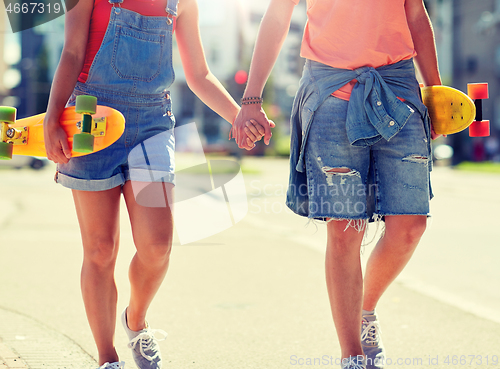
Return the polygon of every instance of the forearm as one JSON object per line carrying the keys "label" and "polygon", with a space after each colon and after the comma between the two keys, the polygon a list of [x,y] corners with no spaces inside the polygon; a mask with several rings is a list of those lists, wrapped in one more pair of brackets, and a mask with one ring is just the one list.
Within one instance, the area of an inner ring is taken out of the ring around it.
{"label": "forearm", "polygon": [[239,111],[239,106],[215,76],[208,70],[206,73],[200,76],[192,77],[187,79],[188,86],[205,104],[231,124],[233,123]]}
{"label": "forearm", "polygon": [[48,106],[47,109],[47,116],[52,118],[57,119],[65,107],[68,99],[70,96],[76,84],[78,77],[83,66],[83,58],[79,55],[75,55],[69,52],[63,51],[60,62],[58,66],[52,83]]}
{"label": "forearm", "polygon": [[423,79],[425,85],[441,85],[441,80],[439,72],[434,35],[429,17],[423,8],[420,13],[409,21],[409,26],[413,41],[415,50],[418,53],[415,59]]}
{"label": "forearm", "polygon": [[278,56],[288,32],[294,5],[291,1],[277,0],[272,0],[263,18],[260,26],[251,64],[248,83],[243,97],[261,96],[266,82],[278,57]]}

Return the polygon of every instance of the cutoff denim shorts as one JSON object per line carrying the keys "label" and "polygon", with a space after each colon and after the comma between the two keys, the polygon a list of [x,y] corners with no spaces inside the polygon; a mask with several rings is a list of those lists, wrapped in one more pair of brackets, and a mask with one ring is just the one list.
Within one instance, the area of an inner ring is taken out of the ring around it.
{"label": "cutoff denim shorts", "polygon": [[[429,172],[431,164],[431,155],[429,151],[428,140],[421,115],[417,113],[412,114],[402,130],[388,141],[383,138],[372,146],[364,147],[350,145],[345,128],[348,102],[330,95],[315,113],[305,148],[305,155],[310,217],[324,219],[376,219],[388,215],[429,215],[430,186],[429,181]],[[337,168],[343,168],[345,173],[334,173]]]}
{"label": "cutoff denim shorts", "polygon": [[164,182],[174,183],[174,149],[175,145],[174,132],[174,116],[166,114],[171,110],[171,104],[168,92],[159,95],[155,98],[136,96],[135,102],[131,102],[131,97],[127,95],[127,101],[122,102],[116,94],[111,95],[106,92],[78,90],[78,85],[67,105],[74,105],[77,94],[90,94],[96,96],[100,104],[109,106],[122,112],[126,121],[125,131],[118,141],[107,148],[91,154],[79,157],[71,158],[67,164],[58,164],[56,181],[66,187],[77,190],[92,191],[99,191],[106,190],[122,185],[129,180],[144,182],[154,182],[160,180]]}

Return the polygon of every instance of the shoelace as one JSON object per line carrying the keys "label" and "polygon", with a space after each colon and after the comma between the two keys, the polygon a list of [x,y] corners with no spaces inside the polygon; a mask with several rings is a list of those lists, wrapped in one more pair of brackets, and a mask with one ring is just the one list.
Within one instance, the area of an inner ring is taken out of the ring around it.
{"label": "shoelace", "polygon": [[361,335],[361,340],[364,341],[369,344],[374,344],[378,343],[379,339],[379,335],[381,332],[380,326],[378,322],[379,321],[368,321],[364,318],[362,323],[364,328]]}
{"label": "shoelace", "polygon": [[359,362],[357,357],[352,357],[352,356],[347,359],[343,359],[342,362],[342,368],[347,369],[365,369],[362,363]]}
{"label": "shoelace", "polygon": [[[146,355],[145,351],[152,349],[155,342],[162,341],[166,339],[167,333],[160,329],[146,329],[131,340],[127,346],[133,350],[139,341],[139,346],[140,352],[143,357],[149,361],[152,361],[159,356],[159,350],[152,356]],[[164,336],[163,338],[156,338],[155,335],[156,333],[160,334]]]}
{"label": "shoelace", "polygon": [[123,369],[125,364],[122,360],[122,362],[109,363],[109,362],[104,363],[103,365],[98,368],[99,369]]}

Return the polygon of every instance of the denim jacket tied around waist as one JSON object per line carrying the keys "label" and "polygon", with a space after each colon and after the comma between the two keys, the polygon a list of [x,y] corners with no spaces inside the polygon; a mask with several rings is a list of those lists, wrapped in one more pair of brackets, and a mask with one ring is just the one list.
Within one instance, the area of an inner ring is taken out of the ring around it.
{"label": "denim jacket tied around waist", "polygon": [[293,105],[291,119],[290,184],[287,196],[287,205],[295,212],[301,215],[307,216],[307,191],[295,191],[307,187],[304,158],[304,151],[311,123],[316,110],[332,93],[353,80],[357,80],[350,97],[346,121],[346,129],[348,138],[352,145],[365,147],[370,146],[382,139],[389,140],[393,137],[404,127],[410,116],[416,112],[422,116],[430,152],[430,120],[425,106],[422,102],[419,84],[415,77],[413,58],[377,68],[369,67],[363,67],[353,70],[334,68],[312,60],[306,60],[303,73]]}

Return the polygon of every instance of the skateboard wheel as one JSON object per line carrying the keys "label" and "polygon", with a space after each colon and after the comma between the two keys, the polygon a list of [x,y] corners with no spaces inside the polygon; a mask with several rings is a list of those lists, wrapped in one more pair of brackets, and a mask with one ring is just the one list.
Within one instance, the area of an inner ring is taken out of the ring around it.
{"label": "skateboard wheel", "polygon": [[11,124],[15,123],[16,119],[16,108],[4,106],[0,106],[0,122],[10,123]]}
{"label": "skateboard wheel", "polygon": [[73,146],[73,150],[74,152],[83,153],[92,153],[94,150],[94,136],[90,134],[86,133],[80,133],[74,135]]}
{"label": "skateboard wheel", "polygon": [[489,120],[484,120],[486,121],[474,121],[469,127],[469,136],[472,137],[485,137],[490,135],[490,124]]}
{"label": "skateboard wheel", "polygon": [[87,95],[80,95],[76,97],[76,101],[75,110],[77,113],[86,114],[84,113],[91,114],[91,115],[96,113],[97,103],[97,98],[93,96]]}
{"label": "skateboard wheel", "polygon": [[4,142],[0,142],[0,160],[8,160],[12,159],[13,147],[13,145],[9,143]]}
{"label": "skateboard wheel", "polygon": [[470,98],[474,100],[481,99],[488,99],[489,96],[488,91],[488,83],[472,83],[467,85],[468,94]]}

